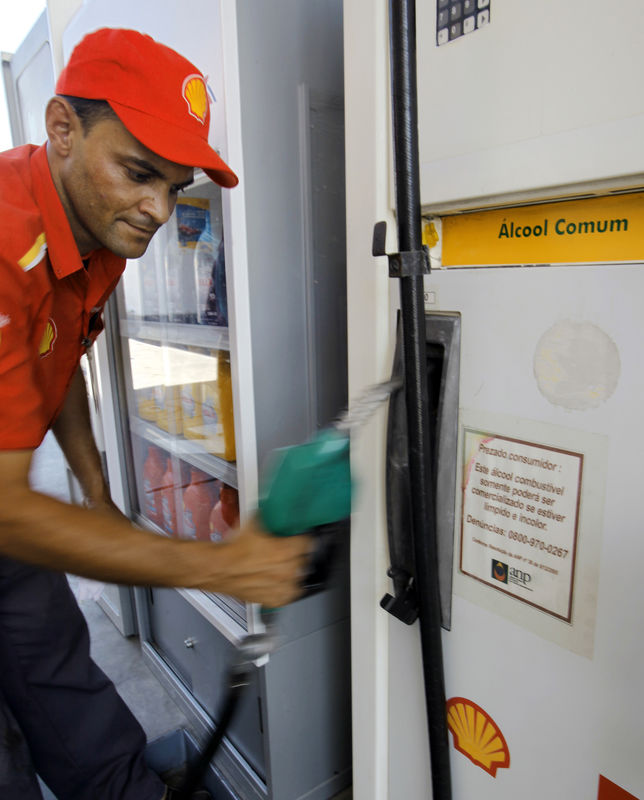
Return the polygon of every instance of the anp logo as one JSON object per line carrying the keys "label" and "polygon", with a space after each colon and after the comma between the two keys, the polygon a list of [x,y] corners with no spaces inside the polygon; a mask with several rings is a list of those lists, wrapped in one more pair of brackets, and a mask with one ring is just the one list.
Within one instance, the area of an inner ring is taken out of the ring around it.
{"label": "anp logo", "polygon": [[39,349],[39,353],[41,357],[47,357],[53,350],[53,346],[57,337],[57,329],[53,319],[49,318],[46,325],[41,341]]}
{"label": "anp logo", "polygon": [[491,573],[493,578],[498,581],[504,583],[508,584],[508,565],[502,562],[493,559],[492,562]]}
{"label": "anp logo", "polygon": [[182,87],[182,94],[188,105],[189,113],[203,124],[205,124],[208,110],[208,100],[206,87],[202,76],[197,74],[187,76]]}

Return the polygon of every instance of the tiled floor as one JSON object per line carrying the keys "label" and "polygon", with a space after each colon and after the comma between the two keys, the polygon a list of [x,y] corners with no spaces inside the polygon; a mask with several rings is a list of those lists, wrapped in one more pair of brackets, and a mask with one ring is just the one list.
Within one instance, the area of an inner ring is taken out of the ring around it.
{"label": "tiled floor", "polygon": [[[138,637],[124,638],[92,597],[96,592],[96,586],[79,578],[70,576],[69,580],[88,623],[91,636],[92,657],[109,677],[144,729],[149,741],[181,728],[189,728],[188,720],[152,674],[142,659]],[[53,437],[50,433],[35,455],[31,473],[32,487],[68,502],[70,494],[64,460]],[[348,789],[333,800],[351,800],[352,792]],[[45,800],[56,800],[50,793],[45,793]]]}

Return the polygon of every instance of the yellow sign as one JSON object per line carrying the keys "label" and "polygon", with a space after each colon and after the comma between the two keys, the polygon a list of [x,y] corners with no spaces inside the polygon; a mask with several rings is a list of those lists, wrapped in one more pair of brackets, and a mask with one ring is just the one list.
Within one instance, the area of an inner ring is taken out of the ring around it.
{"label": "yellow sign", "polygon": [[644,192],[470,213],[443,217],[442,222],[442,266],[446,267],[629,262],[644,261]]}

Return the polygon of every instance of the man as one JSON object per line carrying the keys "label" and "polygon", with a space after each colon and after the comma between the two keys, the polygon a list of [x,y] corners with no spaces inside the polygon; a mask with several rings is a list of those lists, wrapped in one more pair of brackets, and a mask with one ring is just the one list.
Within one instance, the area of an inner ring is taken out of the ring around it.
{"label": "man", "polygon": [[[26,146],[0,155],[0,686],[6,707],[0,704],[0,720],[4,720],[4,745],[0,743],[0,794],[4,800],[29,800],[40,795],[29,783],[26,766],[19,776],[7,777],[7,746],[18,741],[17,726],[25,735],[36,770],[61,800],[162,800],[166,788],[142,763],[143,733],[104,676],[89,659],[86,627],[64,577],[64,571],[115,583],[192,587],[234,595],[241,599],[278,607],[295,599],[310,543],[303,537],[276,539],[251,522],[224,544],[172,540],[137,529],[112,506],[91,432],[85,386],[78,360],[100,330],[102,305],[115,287],[127,259],[142,256],[156,230],[170,218],[179,192],[193,181],[193,168],[200,167],[219,185],[233,188],[238,178],[208,144],[209,107],[204,77],[190,62],[146,36],[133,31],[102,29],[87,36],[75,49],[46,109],[47,145],[39,148]],[[33,452],[51,427],[86,496],[87,509],[64,504],[30,490],[28,476]]]}

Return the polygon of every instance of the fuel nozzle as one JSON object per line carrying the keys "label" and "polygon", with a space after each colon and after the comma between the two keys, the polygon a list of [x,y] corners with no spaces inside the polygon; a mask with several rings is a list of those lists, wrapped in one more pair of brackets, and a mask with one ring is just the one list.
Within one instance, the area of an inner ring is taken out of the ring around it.
{"label": "fuel nozzle", "polygon": [[301,582],[304,598],[324,589],[334,564],[338,547],[348,531],[348,519],[350,515],[352,486],[350,470],[348,434],[331,428],[322,432],[309,442],[274,452],[270,478],[259,504],[260,517],[264,526],[275,535],[282,536],[308,534],[313,537],[313,546],[307,571]]}
{"label": "fuel nozzle", "polygon": [[328,579],[340,542],[348,534],[353,488],[350,465],[350,434],[364,424],[393,391],[400,386],[400,381],[395,380],[371,386],[352,403],[351,408],[334,423],[318,432],[312,439],[301,444],[276,450],[271,455],[271,460],[266,471],[267,478],[260,496],[259,513],[264,527],[275,535],[288,536],[306,533],[313,535],[315,540],[310,569],[303,582],[305,596],[321,590]]}
{"label": "fuel nozzle", "polygon": [[349,435],[331,428],[318,433],[312,440],[296,446],[279,449],[273,452],[268,472],[269,477],[259,502],[260,516],[265,527],[274,535],[287,536],[310,532],[349,517],[351,508],[351,495],[352,491],[349,454]]}

